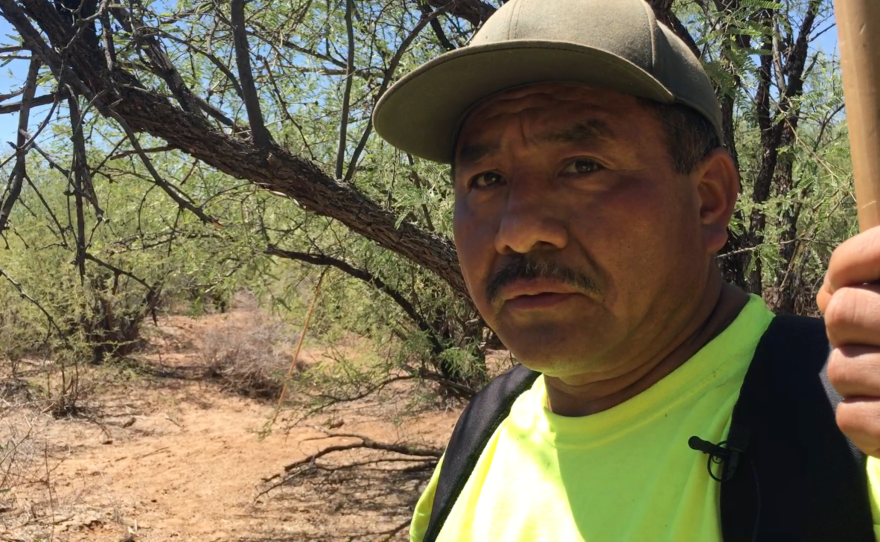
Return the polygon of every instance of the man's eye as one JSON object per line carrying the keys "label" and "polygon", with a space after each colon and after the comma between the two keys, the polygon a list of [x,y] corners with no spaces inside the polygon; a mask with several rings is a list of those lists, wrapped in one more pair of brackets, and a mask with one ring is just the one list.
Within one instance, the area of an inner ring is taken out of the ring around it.
{"label": "man's eye", "polygon": [[579,159],[570,163],[563,169],[562,173],[575,175],[592,173],[602,168],[602,166],[593,160],[585,159]]}
{"label": "man's eye", "polygon": [[503,178],[500,174],[493,172],[487,172],[474,176],[469,183],[469,187],[473,189],[484,189],[503,182]]}

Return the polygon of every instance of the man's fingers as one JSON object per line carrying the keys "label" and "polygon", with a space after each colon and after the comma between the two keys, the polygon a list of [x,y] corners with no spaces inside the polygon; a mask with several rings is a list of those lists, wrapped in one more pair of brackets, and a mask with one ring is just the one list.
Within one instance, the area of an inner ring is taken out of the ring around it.
{"label": "man's fingers", "polygon": [[877,396],[880,391],[880,352],[875,346],[844,346],[833,351],[830,357],[828,365],[828,376],[831,383],[838,392],[844,397],[868,397]]}
{"label": "man's fingers", "polygon": [[835,292],[825,307],[825,322],[829,339],[833,346],[852,345],[871,345],[880,346],[880,335],[877,331],[880,327],[880,285],[865,285],[841,288]]}
{"label": "man's fingers", "polygon": [[828,281],[826,279],[817,295],[816,301],[820,312],[824,314],[826,312],[827,306],[830,301],[832,297],[832,293]]}
{"label": "man's fingers", "polygon": [[852,399],[846,399],[838,406],[836,415],[838,426],[853,442],[858,448],[867,454],[876,457],[880,456],[880,399],[874,398],[856,398]]}
{"label": "man's fingers", "polygon": [[831,258],[825,284],[823,290],[827,289],[829,293],[833,294],[843,287],[880,281],[880,227],[875,227],[846,241],[835,250]]}

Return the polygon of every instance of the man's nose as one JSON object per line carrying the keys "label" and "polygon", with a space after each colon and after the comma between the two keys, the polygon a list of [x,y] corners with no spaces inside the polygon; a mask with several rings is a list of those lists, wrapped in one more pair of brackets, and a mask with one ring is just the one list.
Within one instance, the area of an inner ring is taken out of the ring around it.
{"label": "man's nose", "polygon": [[499,226],[495,241],[496,250],[501,254],[528,253],[537,250],[563,249],[567,244],[569,235],[562,209],[555,203],[551,188],[527,181],[521,182],[514,181],[510,185],[507,204]]}

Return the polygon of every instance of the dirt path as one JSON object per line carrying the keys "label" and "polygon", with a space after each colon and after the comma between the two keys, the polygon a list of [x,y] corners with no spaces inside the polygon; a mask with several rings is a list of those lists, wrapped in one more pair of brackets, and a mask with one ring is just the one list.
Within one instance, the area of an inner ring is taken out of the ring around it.
{"label": "dirt path", "polygon": [[[273,411],[270,405],[222,392],[216,384],[201,380],[196,352],[199,333],[213,324],[211,319],[192,320],[176,317],[162,322],[164,344],[148,360],[160,376],[106,384],[90,401],[101,405],[98,421],[37,419],[45,456],[46,485],[19,491],[14,509],[0,514],[1,539],[106,542],[125,540],[159,541],[306,540],[348,540],[351,536],[365,534],[364,540],[386,540],[380,534],[404,524],[428,473],[374,468],[310,473],[299,481],[259,496],[267,486],[264,480],[282,472],[285,465],[303,459],[329,445],[355,441],[351,439],[327,438],[327,432],[357,433],[378,441],[418,443],[441,448],[455,421],[458,412],[428,411],[401,424],[400,406],[379,400],[364,400],[308,422],[316,425],[283,430],[283,416],[271,434],[260,436]],[[393,540],[406,540],[404,528]],[[340,459],[360,457],[354,452]]]}

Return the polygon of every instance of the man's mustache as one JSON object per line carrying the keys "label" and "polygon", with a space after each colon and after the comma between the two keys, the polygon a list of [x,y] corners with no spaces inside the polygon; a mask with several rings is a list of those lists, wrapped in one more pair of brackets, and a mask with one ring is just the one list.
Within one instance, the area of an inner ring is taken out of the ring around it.
{"label": "man's mustache", "polygon": [[517,254],[509,258],[502,268],[492,275],[487,285],[487,296],[490,302],[494,304],[497,300],[502,288],[518,280],[529,280],[541,278],[556,280],[579,290],[597,294],[599,289],[595,281],[583,272],[555,261],[544,258],[537,258],[523,254]]}

